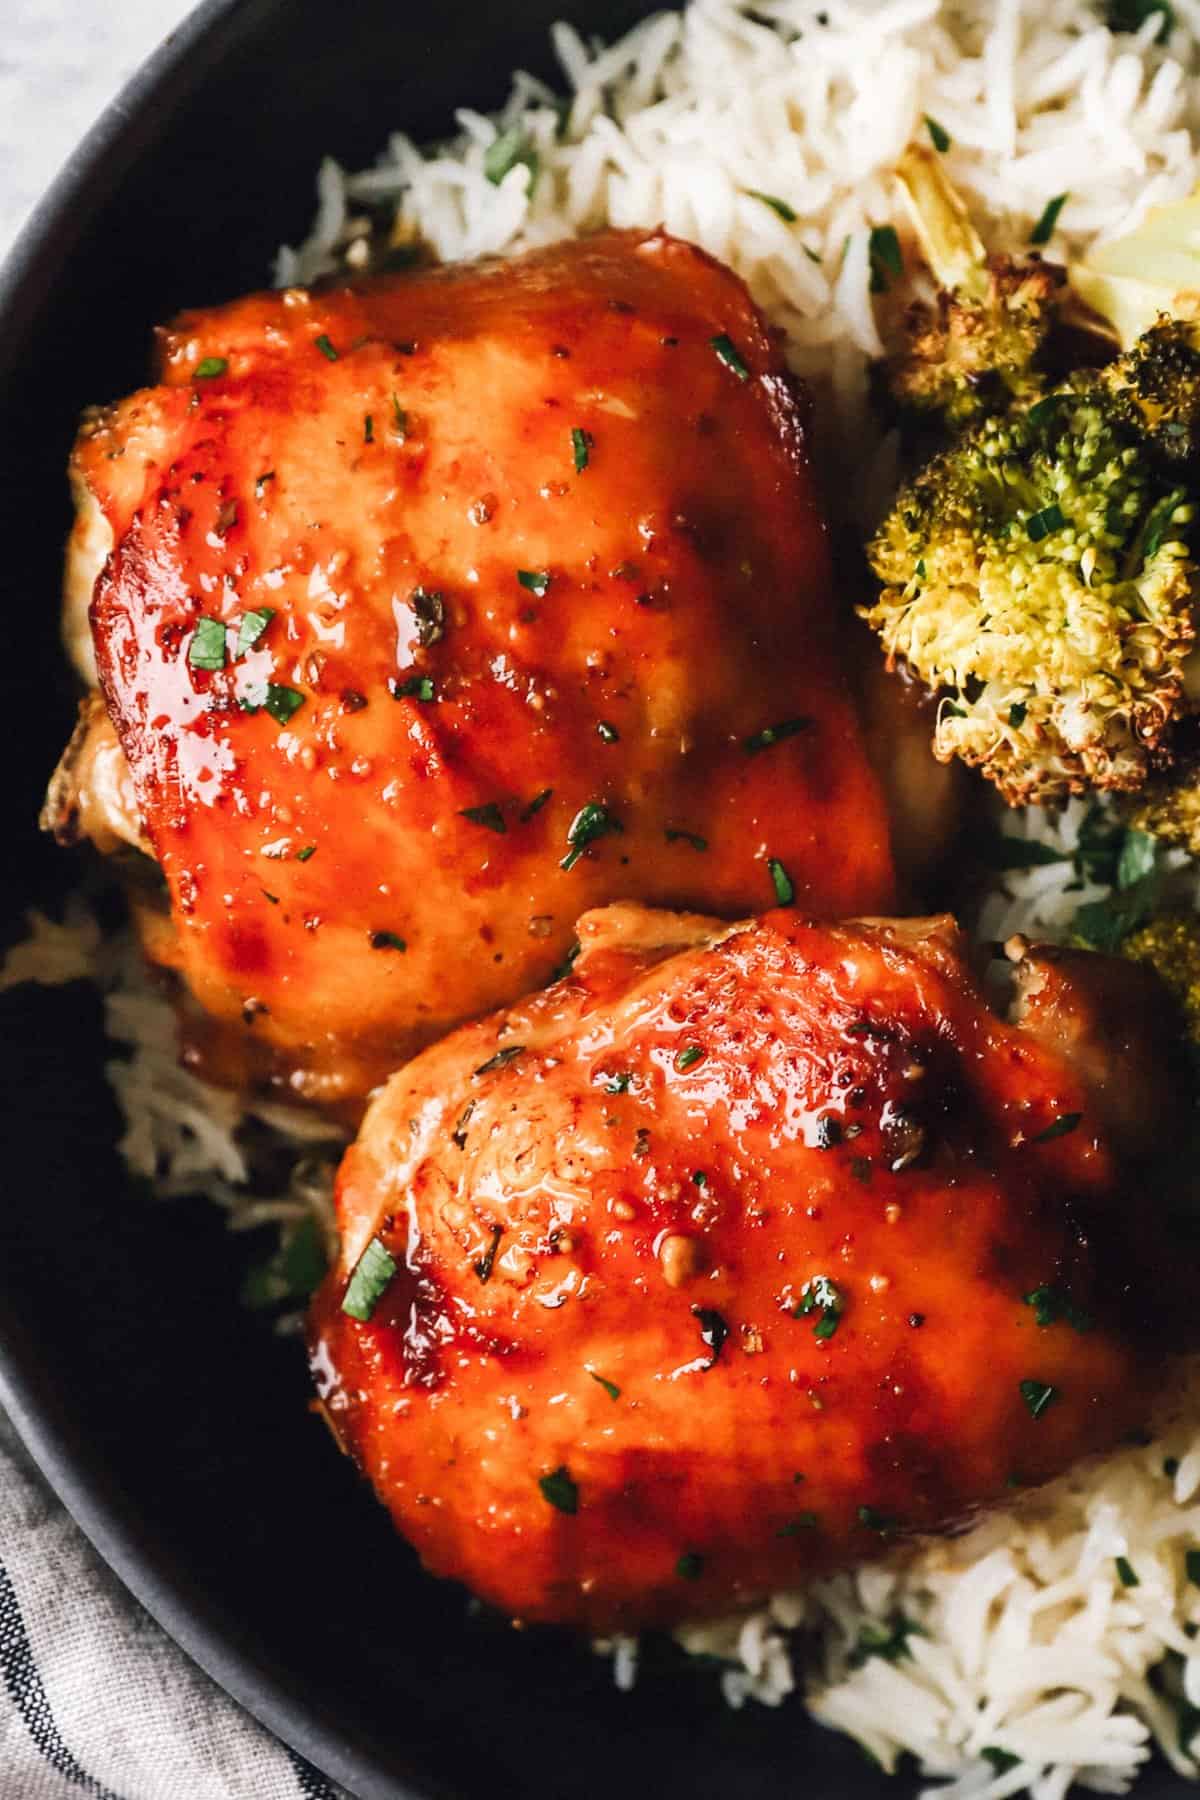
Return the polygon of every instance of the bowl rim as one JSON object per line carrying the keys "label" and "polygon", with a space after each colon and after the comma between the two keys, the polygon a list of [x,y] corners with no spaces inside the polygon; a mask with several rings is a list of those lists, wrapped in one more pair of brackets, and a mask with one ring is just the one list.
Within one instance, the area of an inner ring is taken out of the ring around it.
{"label": "bowl rim", "polygon": [[[85,1444],[41,1363],[33,1338],[18,1321],[0,1311],[0,1403],[36,1466],[104,1563],[179,1648],[209,1677],[273,1735],[361,1800],[426,1800],[438,1790],[425,1778],[401,1776],[390,1758],[386,1769],[366,1745],[350,1743],[343,1727],[259,1648],[247,1648],[231,1638],[227,1620],[185,1568],[152,1534],[140,1536],[114,1480]],[[18,232],[0,268],[0,382],[10,377],[44,297],[87,226],[93,202],[114,192],[153,137],[172,100],[195,91],[240,34],[279,10],[278,0],[200,0],[128,77],[68,156]]]}

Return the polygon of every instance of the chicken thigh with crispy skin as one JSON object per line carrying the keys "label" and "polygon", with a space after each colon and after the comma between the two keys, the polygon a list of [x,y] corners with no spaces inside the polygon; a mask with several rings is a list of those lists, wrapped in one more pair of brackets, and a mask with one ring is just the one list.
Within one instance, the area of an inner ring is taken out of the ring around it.
{"label": "chicken thigh with crispy skin", "polygon": [[1004,1022],[989,1008],[948,919],[816,925],[783,911],[740,926],[616,906],[581,920],[582,953],[569,977],[516,1007],[463,1029],[395,1075],[374,1103],[338,1177],[342,1256],[314,1304],[312,1362],[328,1420],[432,1571],[459,1579],[512,1616],[609,1630],[708,1616],[879,1551],[898,1533],[943,1527],[1017,1484],[1038,1483],[1146,1421],[1154,1356],[1179,1323],[1158,1188],[1146,1176],[1146,1151],[1163,1138],[1176,1096],[1164,996],[1139,971],[1121,966],[1118,1019],[1108,960],[1012,947],[1019,959],[1019,1022]]}
{"label": "chicken thigh with crispy skin", "polygon": [[359,1095],[438,1033],[547,979],[568,953],[579,911],[621,897],[737,915],[788,897],[822,915],[895,903],[886,785],[844,668],[845,609],[836,603],[798,399],[775,339],[732,272],[669,236],[628,232],[560,245],[510,262],[436,269],[313,292],[266,293],[181,318],[160,334],[158,384],[87,418],[72,461],[80,512],[70,551],[71,633],[86,668],[78,606],[90,601],[96,665],[127,772],[115,763],[112,728],[93,707],[52,792],[47,818],[59,830],[150,846],[166,878],[175,931],[156,929],[151,953],[179,967],[201,1008],[245,1039],[251,1072],[319,1100]]}

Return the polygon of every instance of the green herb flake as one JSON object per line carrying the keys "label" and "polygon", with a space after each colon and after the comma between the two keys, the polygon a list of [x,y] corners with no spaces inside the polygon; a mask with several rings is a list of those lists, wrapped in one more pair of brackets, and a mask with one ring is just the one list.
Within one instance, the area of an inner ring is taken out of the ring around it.
{"label": "green herb flake", "polygon": [[[1022,702],[1016,702],[1010,705],[1008,713],[1008,719],[1010,726],[1014,729],[1019,729],[1025,723],[1027,716],[1027,706]],[[1039,846],[1039,848],[1045,849],[1049,846]]]}
{"label": "green herb flake", "polygon": [[1029,539],[1033,542],[1040,542],[1053,532],[1062,528],[1065,523],[1065,517],[1057,503],[1053,503],[1029,516],[1026,521],[1026,529]]}
{"label": "green herb flake", "polygon": [[631,1072],[622,1071],[614,1074],[605,1084],[604,1091],[612,1096],[629,1092],[633,1077]]}
{"label": "green herb flake", "polygon": [[1140,1585],[1140,1580],[1128,1559],[1124,1556],[1117,1556],[1115,1560],[1116,1571],[1121,1585],[1126,1588],[1133,1588]]}
{"label": "green herb flake", "polygon": [[262,704],[266,711],[281,725],[287,724],[293,715],[305,702],[304,694],[290,686],[268,683]]}
{"label": "green herb flake", "polygon": [[803,1532],[817,1529],[819,1525],[818,1515],[812,1511],[806,1511],[799,1514],[781,1528],[776,1534],[779,1539],[794,1537]]}
{"label": "green herb flake", "polygon": [[701,1339],[710,1352],[709,1368],[718,1362],[724,1345],[729,1335],[729,1326],[721,1314],[715,1310],[694,1305],[691,1310],[699,1322]]}
{"label": "green herb flake", "polygon": [[527,823],[543,808],[552,795],[554,790],[549,787],[539,792],[520,813],[520,822]]}
{"label": "green herb flake", "polygon": [[244,1305],[255,1310],[274,1308],[284,1304],[297,1305],[307,1300],[319,1285],[329,1265],[325,1245],[317,1220],[310,1214],[301,1219],[276,1250],[249,1270],[241,1289],[241,1298]]}
{"label": "green herb flake", "polygon": [[679,842],[687,843],[693,850],[701,853],[709,851],[709,841],[700,834],[679,828],[667,827],[664,832],[665,841],[669,844]]}
{"label": "green herb flake", "polygon": [[922,1628],[899,1614],[891,1625],[869,1622],[861,1629],[856,1643],[847,1659],[849,1668],[861,1668],[869,1659],[878,1658],[893,1664],[910,1653],[908,1641],[911,1636],[925,1636]]}
{"label": "green herb flake", "polygon": [[266,607],[244,613],[239,620],[235,652],[235,656],[240,658],[260,640],[275,615],[275,609]]}
{"label": "green herb flake", "polygon": [[1138,31],[1148,18],[1159,15],[1160,23],[1153,42],[1161,44],[1167,40],[1175,26],[1176,16],[1169,0],[1109,0],[1105,21],[1113,32],[1134,34]]}
{"label": "green herb flake", "polygon": [[897,233],[891,225],[872,228],[867,245],[871,272],[870,289],[872,293],[887,292],[892,279],[898,279],[903,273],[903,258]]}
{"label": "green herb flake", "polygon": [[1032,1418],[1038,1419],[1059,1396],[1059,1390],[1052,1385],[1031,1378],[1022,1380],[1019,1384],[1020,1394]]}
{"label": "green herb flake", "polygon": [[1156,867],[1158,852],[1158,841],[1153,835],[1131,828],[1126,830],[1118,858],[1116,879],[1118,888],[1124,892],[1152,875]]}
{"label": "green herb flake", "polygon": [[680,1555],[676,1564],[676,1574],[681,1579],[689,1581],[696,1581],[701,1576],[704,1566],[704,1559],[698,1552],[688,1551]]}
{"label": "green herb flake", "polygon": [[391,399],[394,430],[398,436],[402,437],[406,434],[408,426],[408,414],[401,405],[395,392],[391,392]]}
{"label": "green herb flake", "polygon": [[776,196],[757,190],[748,190],[749,196],[759,201],[770,208],[787,224],[795,224],[798,220],[798,214],[787,202]]}
{"label": "green herb flake", "polygon": [[703,1049],[697,1045],[689,1045],[678,1052],[674,1060],[674,1066],[676,1070],[682,1072],[693,1066],[703,1057]]}
{"label": "green herb flake", "polygon": [[560,867],[565,871],[572,869],[588,845],[606,835],[617,834],[623,831],[623,826],[603,803],[589,801],[577,813],[569,826],[567,834],[568,852],[561,860]]}
{"label": "green herb flake", "polygon": [[192,667],[207,671],[218,671],[225,667],[227,628],[224,622],[203,615],[198,621],[188,649],[187,660]]}
{"label": "green herb flake", "polygon": [[[435,689],[433,680],[430,676],[414,675],[394,684],[391,691],[394,699],[398,700],[408,698],[423,703],[432,702],[435,698]],[[502,821],[499,830],[505,829]]]}
{"label": "green herb flake", "polygon": [[1043,1144],[1057,1139],[1074,1131],[1080,1125],[1083,1115],[1080,1111],[1061,1115],[1041,1131],[1028,1140],[1033,1144]]}
{"label": "green herb flake", "polygon": [[368,1243],[354,1270],[342,1301],[342,1312],[362,1322],[369,1321],[376,1305],[397,1272],[397,1263],[377,1236]]}
{"label": "green herb flake", "polygon": [[316,852],[317,846],[314,844],[310,844],[303,847],[296,852],[296,860],[302,863],[307,862]]}
{"label": "green herb flake", "polygon": [[1185,1568],[1187,1580],[1194,1585],[1200,1586],[1200,1549],[1189,1549],[1185,1554]]}
{"label": "green herb flake", "polygon": [[1164,1459],[1162,1466],[1162,1473],[1169,1479],[1173,1480],[1177,1474],[1180,1464],[1178,1458],[1172,1456]]}
{"label": "green herb flake", "polygon": [[950,150],[952,140],[942,125],[928,115],[924,115],[924,121],[931,141],[936,151],[940,154],[945,154]]}
{"label": "green herb flake", "polygon": [[991,1766],[997,1775],[1005,1773],[1017,1766],[1020,1758],[1008,1751],[998,1746],[986,1746],[981,1749],[980,1754]]}
{"label": "green herb flake", "polygon": [[793,903],[795,896],[794,884],[781,861],[773,858],[768,860],[768,871],[773,885],[776,901],[781,906],[787,906]]}
{"label": "green herb flake", "polygon": [[544,570],[538,571],[519,569],[517,573],[517,579],[521,586],[540,597],[545,595],[550,584],[550,573]]}
{"label": "green herb flake", "polygon": [[550,1473],[538,1478],[538,1486],[544,1499],[557,1510],[572,1517],[578,1513],[579,1490],[565,1465],[561,1465]]}
{"label": "green herb flake", "polygon": [[607,721],[602,720],[597,723],[597,734],[605,744],[617,743],[619,739],[619,732],[612,724]]}
{"label": "green herb flake", "polygon": [[1039,1328],[1047,1328],[1061,1321],[1066,1323],[1080,1333],[1085,1333],[1093,1327],[1091,1317],[1084,1310],[1077,1307],[1068,1294],[1052,1285],[1044,1284],[1022,1296],[1023,1303],[1034,1308],[1035,1321]]}
{"label": "green herb flake", "polygon": [[489,802],[479,806],[460,809],[460,816],[495,833],[502,835],[506,834],[506,825],[499,803]]}
{"label": "green herb flake", "polygon": [[813,722],[809,717],[797,716],[766,727],[759,732],[743,740],[743,748],[745,752],[752,755],[767,750],[783,740],[799,734],[808,729]]}
{"label": "green herb flake", "polygon": [[568,949],[562,961],[552,972],[549,981],[554,982],[563,979],[570,975],[576,961],[581,953],[582,947],[580,941],[576,938]]}
{"label": "green herb flake", "polygon": [[505,1067],[524,1052],[525,1045],[515,1045],[506,1047],[498,1051],[489,1059],[473,1071],[474,1077],[480,1077]]}
{"label": "green herb flake", "polygon": [[621,1390],[618,1385],[589,1367],[586,1372],[607,1394],[612,1401],[616,1402],[621,1396]]}
{"label": "green herb flake", "polygon": [[857,1509],[857,1517],[860,1524],[866,1529],[883,1536],[892,1535],[897,1528],[897,1521],[871,1505],[860,1505]]}
{"label": "green herb flake", "polygon": [[369,413],[364,415],[363,437],[366,444],[370,444],[374,442],[374,422],[373,415]]}
{"label": "green herb flake", "polygon": [[837,1285],[825,1275],[818,1275],[807,1282],[801,1290],[802,1298],[793,1315],[798,1318],[818,1314],[813,1331],[814,1337],[821,1341],[829,1340],[836,1333],[844,1308],[844,1295]]}
{"label": "green herb flake", "polygon": [[486,1285],[491,1277],[498,1248],[503,1235],[503,1226],[498,1224],[492,1227],[489,1245],[483,1256],[474,1261],[474,1270],[481,1285]]}
{"label": "green herb flake", "polygon": [[1066,860],[1065,855],[1048,845],[1033,839],[1017,838],[1001,834],[986,846],[986,859],[990,867],[998,872],[1022,870],[1059,863]]}
{"label": "green herb flake", "polygon": [[697,1170],[692,1172],[691,1179],[694,1185],[701,1189],[707,1188],[708,1183],[708,1177],[706,1172],[702,1170]]}
{"label": "green herb flake", "polygon": [[322,333],[315,338],[315,345],[327,361],[333,362],[339,360],[339,354],[327,334]]}
{"label": "green herb flake", "polygon": [[1060,215],[1069,195],[1063,192],[1049,201],[1031,232],[1029,241],[1033,246],[1041,247],[1047,244],[1053,236]]}
{"label": "green herb flake", "polygon": [[728,334],[721,333],[708,340],[711,347],[721,362],[736,375],[739,381],[746,382],[750,377],[750,371]]}
{"label": "green herb flake", "polygon": [[589,465],[590,452],[595,443],[591,433],[580,427],[574,427],[571,433],[574,466],[576,474],[584,472]]}
{"label": "green herb flake", "polygon": [[193,372],[193,378],[203,380],[215,379],[225,374],[228,369],[228,359],[217,356],[206,356],[198,362]]}
{"label": "green herb flake", "polygon": [[401,936],[389,930],[380,930],[370,933],[371,948],[378,950],[391,950],[403,953],[407,950],[406,940]]}
{"label": "green herb flake", "polygon": [[487,180],[494,185],[500,185],[513,168],[524,166],[529,172],[528,192],[532,193],[540,166],[538,154],[526,132],[519,126],[514,126],[496,137],[485,153],[482,169]]}

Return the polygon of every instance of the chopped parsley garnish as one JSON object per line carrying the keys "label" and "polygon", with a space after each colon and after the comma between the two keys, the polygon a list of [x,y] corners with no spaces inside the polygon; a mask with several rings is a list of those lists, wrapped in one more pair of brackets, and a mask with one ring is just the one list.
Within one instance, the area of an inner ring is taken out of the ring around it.
{"label": "chopped parsley garnish", "polygon": [[225,357],[213,356],[206,356],[198,362],[194,370],[194,378],[204,380],[217,378],[226,373],[228,369],[228,361]]}
{"label": "chopped parsley garnish", "polygon": [[687,830],[671,827],[666,827],[664,833],[666,843],[682,842],[686,843],[694,850],[698,852],[706,852],[709,847],[708,840],[701,835]]}
{"label": "chopped parsley garnish", "polygon": [[505,834],[507,827],[500,806],[495,802],[489,802],[479,806],[460,810],[460,815],[470,821],[498,834]]}
{"label": "chopped parsley garnish", "polygon": [[269,483],[274,481],[276,478],[274,470],[269,470],[260,474],[256,477],[255,484],[256,495],[261,496],[262,489]]}
{"label": "chopped parsley garnish", "polygon": [[[432,702],[435,697],[434,682],[430,676],[412,675],[402,682],[394,684],[391,691],[394,699],[411,698],[423,703]],[[499,829],[504,830],[502,821]]]}
{"label": "chopped parsley garnish", "polygon": [[1061,212],[1069,196],[1067,193],[1062,193],[1049,201],[1030,234],[1030,244],[1040,247],[1048,243],[1053,235]]}
{"label": "chopped parsley garnish", "polygon": [[721,362],[735,374],[740,381],[745,382],[750,378],[750,371],[728,334],[721,333],[708,340],[712,348]]}
{"label": "chopped parsley garnish", "polygon": [[475,1261],[474,1268],[481,1285],[487,1285],[492,1273],[496,1255],[503,1233],[503,1227],[498,1224],[491,1227],[491,1236],[489,1245],[483,1256]]}
{"label": "chopped parsley garnish", "polygon": [[794,901],[795,893],[794,885],[783,864],[777,859],[771,858],[768,862],[768,870],[772,882],[777,903],[782,906],[790,905]]}
{"label": "chopped parsley garnish", "polygon": [[517,579],[520,584],[529,591],[540,597],[544,596],[548,589],[551,577],[549,571],[542,570],[538,571],[519,569],[517,573]]}
{"label": "chopped parsley garnish", "polygon": [[892,279],[901,277],[903,270],[903,258],[897,233],[891,225],[871,229],[868,245],[868,253],[871,273],[870,278],[870,292],[875,293],[887,292]]}
{"label": "chopped parsley garnish", "polygon": [[1051,846],[1036,840],[1011,837],[1002,834],[989,842],[986,853],[989,866],[998,871],[1022,870],[1040,866],[1047,866],[1066,860],[1065,855]]}
{"label": "chopped parsley garnish", "polygon": [[241,1299],[247,1307],[257,1310],[307,1301],[320,1283],[328,1267],[328,1259],[320,1228],[312,1214],[304,1216],[276,1250],[249,1270],[241,1291]]}
{"label": "chopped parsley garnish", "polygon": [[268,683],[262,705],[276,722],[282,725],[287,723],[293,715],[305,702],[304,694],[290,686]]}
{"label": "chopped parsley garnish", "polygon": [[869,1621],[860,1631],[857,1642],[847,1659],[849,1668],[860,1668],[874,1656],[892,1664],[909,1653],[908,1639],[914,1635],[921,1636],[926,1635],[920,1627],[899,1614],[890,1626]]}
{"label": "chopped parsley garnish", "polygon": [[841,1122],[831,1114],[825,1114],[818,1119],[814,1138],[814,1147],[823,1151],[836,1147],[842,1140],[843,1133]]}
{"label": "chopped parsley garnish", "polygon": [[476,1102],[473,1098],[467,1102],[455,1125],[451,1135],[452,1141],[460,1150],[465,1148],[467,1127],[476,1107]]}
{"label": "chopped parsley garnish", "polygon": [[610,744],[619,742],[619,732],[612,724],[607,721],[602,720],[597,723],[597,734],[603,742]]}
{"label": "chopped parsley garnish", "polygon": [[997,1775],[1005,1773],[1017,1766],[1020,1759],[1012,1753],[997,1746],[986,1746],[981,1749],[980,1754],[992,1767]]}
{"label": "chopped parsley garnish", "polygon": [[610,1095],[624,1094],[629,1091],[633,1078],[631,1072],[623,1071],[614,1074],[605,1084],[604,1091]]}
{"label": "chopped parsley garnish", "polygon": [[1026,530],[1031,541],[1040,542],[1053,532],[1062,528],[1065,522],[1064,515],[1057,503],[1052,503],[1046,507],[1030,515],[1026,522]]}
{"label": "chopped parsley garnish", "polygon": [[674,1066],[676,1070],[682,1072],[691,1067],[703,1057],[703,1049],[697,1045],[689,1045],[678,1052],[674,1060]]}
{"label": "chopped parsley garnish", "polygon": [[306,862],[316,853],[317,846],[314,844],[310,844],[303,847],[296,852],[296,860],[301,863]]}
{"label": "chopped parsley garnish", "polygon": [[577,812],[567,831],[568,854],[560,861],[560,868],[568,871],[573,868],[587,846],[603,836],[622,832],[624,828],[604,804],[597,802],[588,802]]}
{"label": "chopped parsley garnish", "polygon": [[342,1301],[342,1312],[362,1322],[369,1321],[376,1305],[397,1271],[397,1263],[377,1236],[368,1243],[354,1270]]}
{"label": "chopped parsley garnish", "polygon": [[321,333],[315,340],[315,345],[326,359],[332,362],[338,360],[338,353],[327,334]]}
{"label": "chopped parsley garnish", "polygon": [[708,1184],[708,1177],[705,1171],[701,1170],[697,1170],[692,1173],[691,1179],[694,1185],[703,1190]]}
{"label": "chopped parsley garnish", "polygon": [[1140,1585],[1139,1579],[1129,1560],[1124,1556],[1117,1556],[1115,1560],[1116,1571],[1121,1584],[1124,1588],[1133,1588]]}
{"label": "chopped parsley garnish", "polygon": [[373,416],[369,413],[364,416],[364,423],[363,434],[365,443],[370,444],[374,442],[374,423]]}
{"label": "chopped parsley garnish", "polygon": [[579,1489],[564,1464],[548,1474],[538,1478],[538,1485],[544,1499],[562,1513],[573,1516],[578,1512]]}
{"label": "chopped parsley garnish", "polygon": [[1200,1549],[1189,1549],[1185,1554],[1185,1570],[1188,1581],[1195,1585],[1200,1585]]}
{"label": "chopped parsley garnish", "polygon": [[203,615],[198,621],[188,651],[187,660],[192,667],[208,671],[217,671],[225,666],[227,628],[224,622]]}
{"label": "chopped parsley garnish", "polygon": [[568,949],[561,963],[553,970],[549,979],[553,982],[563,979],[569,976],[577,959],[581,953],[582,947],[580,941],[576,938]]}
{"label": "chopped parsley garnish", "polygon": [[729,1326],[720,1313],[714,1310],[693,1305],[692,1312],[699,1322],[701,1339],[710,1351],[710,1367],[716,1364],[729,1334]]}
{"label": "chopped parsley garnish", "polygon": [[275,615],[275,609],[267,607],[245,612],[239,620],[235,652],[235,657],[241,657],[258,642]]}
{"label": "chopped parsley garnish", "polygon": [[1064,1291],[1053,1286],[1044,1284],[1023,1295],[1023,1303],[1034,1308],[1035,1320],[1039,1328],[1047,1328],[1061,1321],[1082,1333],[1089,1331],[1093,1325],[1090,1316],[1076,1305]]}
{"label": "chopped parsley garnish", "polygon": [[506,1047],[498,1051],[488,1060],[473,1071],[474,1077],[479,1077],[505,1067],[524,1052],[525,1045],[515,1045]]}
{"label": "chopped parsley garnish", "polygon": [[951,138],[944,128],[938,122],[928,115],[924,115],[924,122],[935,150],[944,155],[951,147]]}
{"label": "chopped parsley garnish", "polygon": [[860,1505],[857,1509],[857,1519],[864,1528],[885,1536],[893,1533],[897,1527],[897,1521],[871,1505]]}
{"label": "chopped parsley garnish", "polygon": [[798,1535],[802,1532],[818,1528],[819,1522],[817,1513],[811,1511],[805,1511],[797,1515],[794,1519],[783,1526],[775,1535],[779,1538],[788,1538]]}
{"label": "chopped parsley garnish", "polygon": [[1126,830],[1119,854],[1117,866],[1117,887],[1124,892],[1151,875],[1156,867],[1159,845],[1159,840],[1150,834],[1131,828]]}
{"label": "chopped parsley garnish", "polygon": [[397,395],[393,391],[391,397],[394,431],[401,437],[406,433],[408,425],[408,414],[401,406]]}
{"label": "chopped parsley garnish", "polygon": [[767,206],[779,216],[785,223],[792,224],[797,222],[798,214],[787,202],[780,198],[757,190],[748,190],[750,197],[755,198]]}
{"label": "chopped parsley garnish", "polygon": [[522,811],[519,816],[522,823],[528,822],[542,809],[552,795],[554,790],[550,787],[540,791],[528,804]]}
{"label": "chopped parsley garnish", "polygon": [[1175,13],[1168,0],[1109,0],[1106,15],[1106,22],[1111,30],[1118,33],[1136,33],[1147,19],[1157,14],[1160,18],[1160,24],[1153,41],[1163,44],[1169,36],[1175,25]]}
{"label": "chopped parsley garnish", "polygon": [[809,728],[812,722],[810,718],[803,716],[797,716],[766,727],[754,735],[743,740],[743,749],[750,754],[757,754],[785,739],[798,734]]}
{"label": "chopped parsley garnish", "polygon": [[529,172],[528,192],[532,193],[539,169],[539,156],[529,137],[520,126],[514,126],[496,137],[485,153],[482,170],[488,182],[498,186],[515,166],[525,166]]}
{"label": "chopped parsley garnish", "polygon": [[844,1307],[844,1296],[839,1288],[826,1275],[818,1275],[805,1284],[801,1291],[802,1296],[800,1304],[794,1310],[794,1317],[806,1317],[815,1313],[819,1314],[814,1327],[814,1337],[820,1340],[828,1340],[836,1333]]}
{"label": "chopped parsley garnish", "polygon": [[688,1551],[680,1555],[676,1564],[676,1574],[682,1579],[690,1581],[696,1581],[703,1572],[704,1564],[704,1559],[698,1552]]}
{"label": "chopped parsley garnish", "polygon": [[571,433],[575,473],[582,473],[589,465],[590,451],[594,444],[592,434],[582,428],[574,427]]}
{"label": "chopped parsley garnish", "polygon": [[589,1367],[586,1372],[598,1385],[602,1387],[612,1401],[616,1402],[621,1396],[621,1389],[614,1383]]}
{"label": "chopped parsley garnish", "polygon": [[1033,1144],[1047,1143],[1072,1132],[1077,1128],[1083,1117],[1082,1112],[1064,1113],[1028,1141]]}
{"label": "chopped parsley garnish", "polygon": [[379,930],[371,933],[370,942],[373,949],[382,950],[387,949],[405,953],[407,949],[406,939],[389,930]]}
{"label": "chopped parsley garnish", "polygon": [[[1027,715],[1027,706],[1021,702],[1015,702],[1009,706],[1008,719],[1010,726],[1014,729],[1019,729],[1025,722]],[[1045,846],[1038,846],[1044,849],[1049,847]]]}
{"label": "chopped parsley garnish", "polygon": [[1054,1386],[1035,1379],[1024,1379],[1019,1384],[1020,1395],[1033,1419],[1039,1418],[1058,1397],[1058,1391]]}

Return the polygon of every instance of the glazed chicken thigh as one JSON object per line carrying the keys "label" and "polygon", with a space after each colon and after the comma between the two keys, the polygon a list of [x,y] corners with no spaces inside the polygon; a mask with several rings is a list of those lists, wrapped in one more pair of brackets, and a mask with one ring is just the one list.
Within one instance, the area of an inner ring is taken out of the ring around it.
{"label": "glazed chicken thigh", "polygon": [[609,233],[505,262],[379,277],[356,286],[263,294],[181,318],[159,335],[158,384],[87,417],[73,459],[80,509],[69,558],[71,635],[86,670],[93,647],[109,718],[93,706],[51,793],[54,828],[151,849],[166,878],[173,924],[156,921],[150,953],[179,968],[201,1009],[234,1032],[250,1073],[323,1101],[362,1094],[438,1033],[546,980],[569,953],[579,911],[621,897],[736,916],[790,898],[819,914],[886,908],[896,901],[886,779],[873,765],[843,658],[847,608],[836,603],[799,403],[776,343],[737,277],[695,249],[661,234]]}
{"label": "glazed chicken thigh", "polygon": [[313,1307],[311,1357],[326,1417],[431,1571],[458,1578],[511,1616],[608,1630],[712,1616],[818,1572],[871,1557],[901,1533],[945,1526],[1014,1486],[1040,1482],[1145,1422],[1153,1354],[1179,1323],[1156,1185],[1140,1189],[1134,1229],[1130,1163],[1163,1137],[1176,1096],[1162,997],[1140,971],[1121,967],[1118,1016],[1106,960],[1018,947],[1021,1022],[1006,1023],[989,1008],[948,919],[819,925],[782,911],[739,926],[615,906],[580,921],[582,952],[569,977],[518,1006],[462,1030],[397,1073],[373,1104],[338,1177],[342,1256]]}

